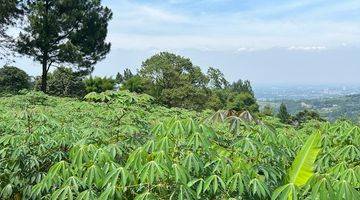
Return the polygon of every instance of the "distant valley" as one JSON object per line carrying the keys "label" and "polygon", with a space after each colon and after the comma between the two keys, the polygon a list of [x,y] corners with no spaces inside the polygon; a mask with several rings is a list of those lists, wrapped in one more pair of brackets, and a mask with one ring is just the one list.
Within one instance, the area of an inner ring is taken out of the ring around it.
{"label": "distant valley", "polygon": [[342,117],[346,117],[358,122],[360,113],[360,87],[358,86],[317,86],[299,86],[297,87],[284,87],[280,88],[272,87],[267,89],[265,88],[255,88],[255,92],[257,96],[260,106],[270,105],[272,107],[277,110],[282,102],[286,104],[289,112],[293,114],[305,109],[315,110],[321,114],[324,117],[332,121]]}

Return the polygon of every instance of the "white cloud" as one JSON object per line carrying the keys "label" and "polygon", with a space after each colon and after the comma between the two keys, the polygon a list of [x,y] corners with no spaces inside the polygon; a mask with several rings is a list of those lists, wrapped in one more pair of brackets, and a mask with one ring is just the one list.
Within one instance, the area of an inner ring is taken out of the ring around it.
{"label": "white cloud", "polygon": [[[109,31],[109,39],[113,44],[113,48],[144,49],[191,49],[245,51],[252,51],[277,47],[288,49],[289,45],[294,50],[324,50],[320,46],[329,48],[340,46],[344,43],[351,45],[360,43],[360,29],[359,22],[355,20],[320,20],[315,16],[323,16],[325,12],[336,11],[342,11],[356,8],[360,4],[355,1],[339,2],[334,5],[323,0],[291,1],[277,5],[264,6],[258,5],[241,12],[203,12],[181,11],[178,5],[168,6],[161,6],[157,4],[143,4],[125,0],[119,0],[122,2],[117,6],[113,6],[115,16]],[[274,14],[284,14],[282,18],[263,18],[259,17]],[[172,4],[191,3],[187,0],[170,0]],[[306,9],[302,12],[291,12],[294,10],[307,8],[309,5],[315,8]],[[202,0],[209,2],[215,0]],[[286,18],[286,13],[291,16]],[[313,6],[317,4],[324,6]]]}
{"label": "white cloud", "polygon": [[[111,33],[109,39],[113,44],[114,48],[146,49],[155,47],[160,48],[185,49],[202,49],[242,51],[252,51],[277,47],[289,48],[289,46],[300,47],[318,47],[319,51],[323,47],[333,48],[345,44],[359,44],[360,42],[360,27],[357,27],[350,23],[324,22],[310,23],[310,22],[299,24],[291,22],[277,22],[255,21],[240,21],[235,21],[211,24],[200,24],[194,28],[190,32],[181,30],[180,26],[173,27],[169,25],[163,27],[159,27],[155,30],[162,34],[127,33]],[[177,28],[178,29],[175,33],[167,29]],[[182,27],[186,30],[186,25]]]}
{"label": "white cloud", "polygon": [[114,5],[107,5],[112,8],[114,15],[112,22],[111,21],[112,27],[119,28],[114,30],[110,30],[110,32],[118,32],[125,31],[130,28],[131,29],[135,28],[139,30],[143,28],[161,26],[162,23],[170,23],[174,24],[179,23],[184,23],[189,20],[187,16],[168,10],[149,5],[136,3],[132,1],[120,0],[121,3]]}
{"label": "white cloud", "polygon": [[154,8],[149,6],[139,6],[135,8],[134,9],[133,14],[132,12],[133,17],[138,17],[142,18],[145,20],[152,20],[165,22],[180,23],[188,21],[186,20],[188,19],[184,16],[176,14],[159,9]]}
{"label": "white cloud", "polygon": [[317,4],[318,3],[326,1],[327,0],[302,0],[300,1],[291,1],[285,2],[281,4],[277,3],[274,3],[270,5],[262,7],[258,5],[250,10],[243,12],[244,11],[237,13],[240,15],[250,16],[255,17],[259,15],[261,16],[266,15],[270,15],[283,13],[287,13],[293,11],[293,10],[308,6]]}
{"label": "white cloud", "polygon": [[327,48],[323,46],[292,46],[287,49],[289,50],[294,50],[309,51],[319,51],[326,50]]}
{"label": "white cloud", "polygon": [[259,49],[252,48],[246,47],[241,47],[237,49],[236,52],[236,53],[247,52],[252,52],[257,50],[261,50]]}

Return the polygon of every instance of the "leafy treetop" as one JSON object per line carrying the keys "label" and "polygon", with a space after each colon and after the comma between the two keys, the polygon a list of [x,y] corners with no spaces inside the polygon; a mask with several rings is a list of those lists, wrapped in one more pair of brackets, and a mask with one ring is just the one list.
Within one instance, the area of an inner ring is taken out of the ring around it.
{"label": "leafy treetop", "polygon": [[27,4],[27,19],[24,28],[17,41],[17,51],[21,54],[31,57],[42,64],[42,73],[41,90],[45,92],[47,88],[47,77],[50,67],[56,64],[66,64],[70,66],[74,66],[85,73],[92,71],[92,66],[98,61],[104,58],[110,49],[110,43],[106,43],[105,40],[107,33],[108,22],[112,17],[112,13],[110,9],[101,5],[101,1],[95,0],[75,0],[71,1],[53,0],[38,0]]}

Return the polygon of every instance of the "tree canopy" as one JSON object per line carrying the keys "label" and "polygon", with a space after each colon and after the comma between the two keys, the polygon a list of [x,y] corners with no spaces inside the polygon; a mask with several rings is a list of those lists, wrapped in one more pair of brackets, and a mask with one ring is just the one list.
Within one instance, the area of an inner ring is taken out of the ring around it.
{"label": "tree canopy", "polygon": [[284,123],[290,123],[291,117],[292,116],[288,113],[287,109],[286,104],[282,103],[280,106],[279,111],[277,115],[281,122]]}
{"label": "tree canopy", "polygon": [[90,77],[84,80],[86,93],[97,92],[104,92],[108,90],[114,90],[116,82],[116,80],[111,78],[105,77],[94,77],[90,76]]}
{"label": "tree canopy", "polygon": [[29,89],[30,87],[30,78],[28,74],[24,71],[16,67],[10,66],[5,66],[2,68],[0,68],[0,94],[1,92],[12,93],[16,93],[21,90],[24,89]]}
{"label": "tree canopy", "polygon": [[110,9],[101,5],[101,1],[87,0],[75,0],[71,1],[53,0],[37,0],[27,5],[28,10],[26,23],[24,28],[21,32],[17,44],[17,51],[21,54],[31,57],[42,64],[41,90],[45,92],[47,88],[47,77],[50,67],[54,65],[64,64],[72,66],[85,73],[92,72],[94,64],[103,59],[110,49],[110,43],[105,42],[107,31],[108,23],[112,16]]}
{"label": "tree canopy", "polygon": [[[47,87],[48,94],[56,96],[67,97],[82,97],[86,94],[85,85],[84,81],[82,76],[75,72],[70,68],[66,67],[59,67],[51,73],[49,73],[48,80],[48,89]],[[39,80],[39,85],[41,85],[41,80]]]}
{"label": "tree canopy", "polygon": [[129,69],[125,69],[123,74],[119,73],[116,76],[117,82],[121,84],[123,89],[139,93],[145,93],[154,96],[158,103],[171,107],[180,107],[194,110],[211,109],[216,110],[225,109],[248,110],[252,112],[258,112],[259,108],[250,83],[249,81],[239,80],[231,84],[226,79],[223,73],[218,69],[210,67],[206,74],[202,72],[201,68],[193,64],[191,60],[182,56],[167,52],[161,52],[151,57],[143,62],[138,74],[133,74]]}
{"label": "tree canopy", "polygon": [[157,98],[160,102],[172,107],[185,107],[195,109],[201,109],[203,106],[203,102],[206,101],[206,86],[209,81],[198,66],[194,66],[190,59],[167,52],[161,52],[144,61],[138,74],[143,78],[149,81],[150,87],[147,93]]}
{"label": "tree canopy", "polygon": [[217,89],[223,89],[228,87],[229,86],[229,82],[226,79],[223,73],[218,69],[210,67],[208,70],[207,75],[209,79],[209,80],[210,87]]}

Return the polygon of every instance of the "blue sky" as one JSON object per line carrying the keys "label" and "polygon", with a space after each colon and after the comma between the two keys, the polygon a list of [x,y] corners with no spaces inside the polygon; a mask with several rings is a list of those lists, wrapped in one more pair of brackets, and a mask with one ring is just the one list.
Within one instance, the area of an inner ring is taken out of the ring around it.
{"label": "blue sky", "polygon": [[115,48],[143,49],[154,48],[183,49],[192,48],[202,50],[262,50],[276,47],[309,50],[332,48],[345,45],[357,45],[360,41],[360,0],[281,0],[196,0],[132,0],[107,0],[103,2],[114,9],[114,19],[112,23],[111,37]]}
{"label": "blue sky", "polygon": [[[112,44],[112,51],[105,60],[98,64],[95,71],[97,75],[111,75],[128,67],[135,69],[139,67],[142,61],[157,52],[162,51],[169,51],[183,55],[192,59],[195,64],[201,66],[205,71],[209,66],[221,68],[230,80],[241,78],[249,79],[256,83],[266,84],[275,83],[301,83],[305,84],[342,83],[360,83],[356,74],[360,74],[360,0],[206,0],[103,0],[104,4],[110,7],[114,13],[114,17],[110,25],[108,39]],[[40,64],[30,62],[28,59],[16,59],[18,63],[31,74],[40,74]]]}

